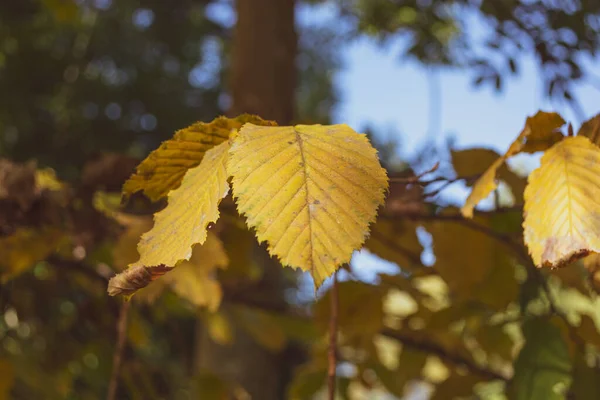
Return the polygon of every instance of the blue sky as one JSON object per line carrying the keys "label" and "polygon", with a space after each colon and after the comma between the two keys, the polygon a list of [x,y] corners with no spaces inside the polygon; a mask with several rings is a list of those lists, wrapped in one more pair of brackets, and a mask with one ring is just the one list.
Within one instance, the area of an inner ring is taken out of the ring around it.
{"label": "blue sky", "polygon": [[[464,147],[479,145],[504,150],[521,130],[526,117],[540,109],[559,112],[577,128],[580,123],[566,104],[548,102],[542,95],[541,85],[534,62],[525,58],[520,75],[509,79],[503,93],[497,93],[488,87],[472,88],[471,77],[467,71],[447,69],[429,70],[413,62],[401,62],[396,54],[380,48],[371,40],[363,39],[349,45],[344,55],[347,67],[338,77],[338,84],[342,93],[342,101],[336,113],[336,122],[345,122],[358,129],[370,122],[381,128],[394,127],[401,135],[402,142],[409,151],[430,134],[430,85],[428,81],[434,73],[441,96],[440,105],[441,117],[434,135],[441,138],[450,134],[456,137],[457,146]],[[589,85],[581,85],[576,92],[588,118],[600,112],[600,90]],[[591,69],[600,72],[599,63]]]}

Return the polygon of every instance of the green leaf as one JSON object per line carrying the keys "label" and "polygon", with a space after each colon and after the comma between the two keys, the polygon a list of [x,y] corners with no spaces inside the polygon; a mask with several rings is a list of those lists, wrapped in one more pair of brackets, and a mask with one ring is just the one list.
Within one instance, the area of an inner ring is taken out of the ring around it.
{"label": "green leaf", "polygon": [[563,400],[571,382],[572,363],[567,344],[564,340],[560,328],[544,318],[534,318],[523,323],[523,332],[525,343],[519,354],[514,366],[514,376],[510,386],[511,399],[518,400]]}

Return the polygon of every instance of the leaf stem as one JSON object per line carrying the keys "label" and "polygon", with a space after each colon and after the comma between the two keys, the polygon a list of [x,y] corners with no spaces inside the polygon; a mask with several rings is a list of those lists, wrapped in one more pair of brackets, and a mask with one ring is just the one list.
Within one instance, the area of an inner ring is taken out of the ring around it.
{"label": "leaf stem", "polygon": [[131,303],[130,301],[124,301],[120,308],[119,318],[117,324],[117,341],[113,356],[113,364],[111,376],[108,389],[107,400],[116,400],[119,377],[123,359],[123,354],[125,349],[128,319],[128,314]]}
{"label": "leaf stem", "polygon": [[333,282],[330,295],[331,303],[331,311],[329,323],[329,339],[328,362],[328,400],[335,400],[336,384],[337,351],[338,310],[339,304],[338,298],[337,279],[337,270],[333,276]]}

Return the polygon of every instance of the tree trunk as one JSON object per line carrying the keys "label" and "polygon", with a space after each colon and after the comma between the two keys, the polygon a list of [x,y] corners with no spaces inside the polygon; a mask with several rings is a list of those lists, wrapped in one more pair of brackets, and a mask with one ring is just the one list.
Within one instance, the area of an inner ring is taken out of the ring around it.
{"label": "tree trunk", "polygon": [[296,86],[296,77],[295,60],[297,49],[297,39],[294,24],[294,0],[237,0],[238,18],[233,40],[231,80],[230,85],[232,100],[231,115],[237,115],[245,112],[256,114],[266,119],[274,120],[281,124],[290,124],[294,116],[294,94]]}
{"label": "tree trunk", "polygon": [[[294,114],[294,93],[296,85],[295,59],[297,50],[297,39],[294,24],[294,0],[237,0],[236,4],[238,17],[233,39],[230,91],[232,97],[231,116],[247,113],[255,114],[265,119],[274,120],[281,124],[291,124]],[[236,327],[234,344],[227,346],[221,346],[213,342],[205,332],[198,331],[197,367],[209,369],[227,380],[239,384],[256,400],[269,400],[284,399],[292,368],[300,361],[292,346],[280,354],[265,349],[254,341],[246,332]],[[256,262],[264,266],[264,278],[249,292],[244,293],[246,297],[255,296],[268,299],[276,308],[285,309],[282,269],[278,262],[269,257],[264,247],[256,244],[254,254]],[[228,306],[226,299],[222,307],[225,311]]]}

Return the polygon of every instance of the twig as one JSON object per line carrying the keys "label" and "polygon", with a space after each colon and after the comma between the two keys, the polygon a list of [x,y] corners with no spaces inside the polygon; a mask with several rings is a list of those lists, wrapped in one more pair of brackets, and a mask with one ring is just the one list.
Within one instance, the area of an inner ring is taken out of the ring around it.
{"label": "twig", "polygon": [[[390,177],[389,180],[391,182],[400,183],[404,183],[408,184],[415,183],[423,184],[423,182],[418,181],[424,176],[435,171],[439,168],[439,162],[436,162],[433,167],[429,169],[418,175],[411,176],[407,177]],[[445,178],[437,178],[435,179],[440,179],[445,180]]]}
{"label": "twig", "polygon": [[107,400],[116,400],[119,377],[123,359],[123,355],[125,348],[127,334],[128,314],[131,303],[130,301],[126,301],[121,304],[119,318],[117,324],[117,341],[113,356],[113,364],[111,376],[108,389]]}
{"label": "twig", "polygon": [[333,283],[330,296],[331,296],[331,313],[329,323],[329,338],[328,361],[328,400],[335,400],[336,386],[337,349],[338,312],[338,303],[337,272],[335,272],[333,276]]}
{"label": "twig", "polygon": [[382,335],[396,340],[408,347],[428,353],[436,354],[440,359],[451,362],[452,364],[464,366],[474,374],[478,375],[483,378],[489,380],[499,380],[508,381],[509,378],[495,371],[487,369],[479,365],[474,361],[457,354],[452,353],[437,343],[425,341],[412,335],[407,335],[399,331],[387,328],[384,328],[381,332]]}

